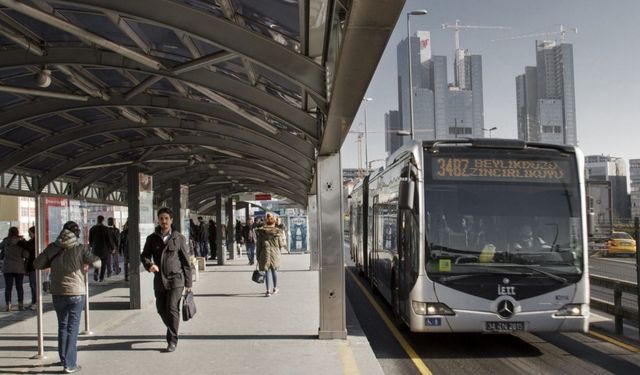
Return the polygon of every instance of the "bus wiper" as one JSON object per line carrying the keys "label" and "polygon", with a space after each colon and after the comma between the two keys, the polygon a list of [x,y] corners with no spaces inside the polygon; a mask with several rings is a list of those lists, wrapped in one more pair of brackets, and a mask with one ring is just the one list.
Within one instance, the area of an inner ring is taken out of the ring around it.
{"label": "bus wiper", "polygon": [[518,267],[523,268],[542,274],[563,284],[567,284],[568,282],[569,281],[565,278],[554,274],[531,266],[523,265],[513,265],[510,267]]}
{"label": "bus wiper", "polygon": [[[473,277],[482,276],[495,276],[496,274],[497,273],[489,272],[475,272],[473,273],[468,273],[446,276],[444,276],[439,279],[440,282],[445,283],[452,281],[460,280]],[[503,271],[497,274],[501,274],[508,273]]]}

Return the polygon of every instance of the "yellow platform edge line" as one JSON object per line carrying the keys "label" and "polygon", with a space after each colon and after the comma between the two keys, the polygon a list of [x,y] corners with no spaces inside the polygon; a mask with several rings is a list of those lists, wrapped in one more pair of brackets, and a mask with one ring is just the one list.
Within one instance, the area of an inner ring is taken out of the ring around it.
{"label": "yellow platform edge line", "polygon": [[358,280],[356,275],[351,270],[347,269],[348,273],[364,294],[393,335],[405,351],[418,370],[423,375],[433,375],[432,373],[423,361],[394,325],[389,318],[388,318],[383,310],[360,281]]}
{"label": "yellow platform edge line", "polygon": [[589,330],[588,334],[599,339],[603,340],[634,353],[640,353],[640,348],[638,348],[629,344],[627,344],[609,336],[604,334]]}

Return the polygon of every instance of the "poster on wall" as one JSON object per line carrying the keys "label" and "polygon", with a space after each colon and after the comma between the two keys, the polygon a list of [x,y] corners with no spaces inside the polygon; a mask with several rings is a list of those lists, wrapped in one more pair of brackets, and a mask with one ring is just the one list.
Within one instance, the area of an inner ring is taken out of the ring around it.
{"label": "poster on wall", "polygon": [[289,244],[291,252],[307,252],[308,250],[307,242],[308,234],[308,220],[306,216],[295,216],[289,218],[290,243]]}
{"label": "poster on wall", "polygon": [[139,200],[140,220],[139,224],[140,238],[140,252],[142,252],[147,237],[155,231],[155,224],[153,206],[152,176],[141,173],[139,173]]}
{"label": "poster on wall", "polygon": [[69,219],[69,212],[67,199],[59,197],[45,197],[45,244],[48,244],[56,240],[61,231],[63,226]]}

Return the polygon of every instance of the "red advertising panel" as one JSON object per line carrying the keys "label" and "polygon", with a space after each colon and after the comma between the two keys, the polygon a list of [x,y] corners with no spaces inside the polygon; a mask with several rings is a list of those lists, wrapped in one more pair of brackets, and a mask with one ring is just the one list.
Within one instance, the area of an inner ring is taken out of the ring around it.
{"label": "red advertising panel", "polygon": [[270,194],[256,194],[255,196],[255,200],[258,201],[260,201],[271,200],[272,198]]}
{"label": "red advertising panel", "polygon": [[64,224],[68,219],[67,205],[68,205],[67,199],[59,197],[45,197],[45,245],[55,241]]}

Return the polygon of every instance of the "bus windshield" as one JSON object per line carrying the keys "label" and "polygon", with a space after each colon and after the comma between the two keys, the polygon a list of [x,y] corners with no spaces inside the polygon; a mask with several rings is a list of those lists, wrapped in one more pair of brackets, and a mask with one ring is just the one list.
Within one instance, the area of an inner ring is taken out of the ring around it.
{"label": "bus windshield", "polygon": [[574,156],[555,152],[514,151],[472,150],[458,150],[425,155],[425,188],[426,258],[428,276],[435,278],[450,278],[458,274],[499,274],[537,271],[538,275],[571,277],[581,275],[583,270],[583,248],[580,192]]}

